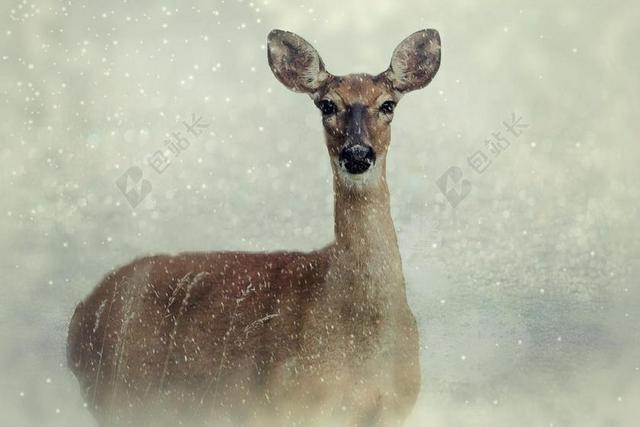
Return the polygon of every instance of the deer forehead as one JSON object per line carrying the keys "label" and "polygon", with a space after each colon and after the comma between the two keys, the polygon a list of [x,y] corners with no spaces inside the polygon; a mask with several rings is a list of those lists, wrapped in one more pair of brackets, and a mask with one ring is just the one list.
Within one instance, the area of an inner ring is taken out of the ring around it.
{"label": "deer forehead", "polygon": [[385,100],[394,98],[394,92],[390,84],[380,77],[366,74],[351,74],[344,76],[338,77],[328,85],[326,95],[333,97],[337,97],[339,101],[346,105],[361,104],[365,106],[377,105],[383,98]]}

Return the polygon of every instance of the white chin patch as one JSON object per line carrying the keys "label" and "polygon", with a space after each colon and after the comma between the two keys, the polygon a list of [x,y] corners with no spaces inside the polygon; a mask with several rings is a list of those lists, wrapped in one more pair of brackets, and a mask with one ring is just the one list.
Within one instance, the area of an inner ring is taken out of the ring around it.
{"label": "white chin patch", "polygon": [[360,174],[351,174],[338,162],[336,162],[336,169],[340,180],[348,186],[358,189],[367,187],[372,182],[376,181],[380,176],[380,169],[376,161],[367,171]]}

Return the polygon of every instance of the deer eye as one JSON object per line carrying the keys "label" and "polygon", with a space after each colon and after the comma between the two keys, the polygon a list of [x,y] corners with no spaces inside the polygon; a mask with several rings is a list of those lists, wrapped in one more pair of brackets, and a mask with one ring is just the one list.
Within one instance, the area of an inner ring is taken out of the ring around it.
{"label": "deer eye", "polygon": [[332,101],[328,100],[320,100],[317,105],[323,115],[331,115],[336,113],[337,112],[337,108],[336,104]]}
{"label": "deer eye", "polygon": [[388,114],[393,114],[396,103],[392,101],[385,101],[380,107],[380,111],[383,113]]}

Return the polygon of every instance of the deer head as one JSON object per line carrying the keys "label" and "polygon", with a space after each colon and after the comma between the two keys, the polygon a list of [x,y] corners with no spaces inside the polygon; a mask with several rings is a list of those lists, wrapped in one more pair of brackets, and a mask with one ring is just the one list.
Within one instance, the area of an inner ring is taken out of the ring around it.
{"label": "deer head", "polygon": [[440,66],[440,39],[437,30],[428,29],[416,32],[405,39],[394,50],[389,68],[378,75],[360,74],[351,74],[344,76],[335,76],[326,71],[323,61],[315,49],[307,41],[293,33],[274,29],[268,36],[268,58],[270,67],[278,80],[291,90],[308,94],[321,112],[329,152],[334,172],[342,182],[349,184],[358,183],[360,188],[374,177],[384,177],[386,155],[390,141],[390,126],[397,103],[405,93],[425,87],[433,78]]}

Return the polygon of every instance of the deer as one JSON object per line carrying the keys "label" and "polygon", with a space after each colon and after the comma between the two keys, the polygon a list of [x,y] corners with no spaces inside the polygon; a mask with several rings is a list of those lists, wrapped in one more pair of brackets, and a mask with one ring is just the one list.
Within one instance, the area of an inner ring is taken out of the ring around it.
{"label": "deer", "polygon": [[275,77],[288,89],[308,95],[320,112],[333,175],[335,241],[315,251],[242,252],[233,251],[146,255],[110,272],[76,308],[70,322],[67,344],[68,365],[78,381],[86,405],[101,426],[143,425],[164,426],[402,426],[412,411],[421,388],[420,347],[417,323],[408,303],[400,253],[390,208],[390,192],[385,172],[391,133],[390,127],[398,101],[407,93],[429,85],[440,66],[440,36],[436,30],[426,29],[411,34],[394,49],[389,67],[378,75],[363,74],[331,75],[314,47],[297,34],[277,29],[268,34],[268,63]]}

